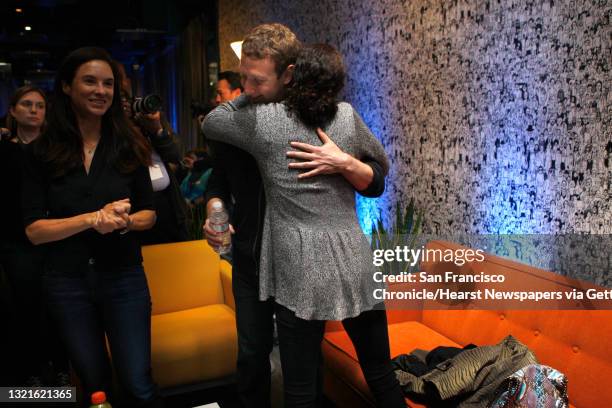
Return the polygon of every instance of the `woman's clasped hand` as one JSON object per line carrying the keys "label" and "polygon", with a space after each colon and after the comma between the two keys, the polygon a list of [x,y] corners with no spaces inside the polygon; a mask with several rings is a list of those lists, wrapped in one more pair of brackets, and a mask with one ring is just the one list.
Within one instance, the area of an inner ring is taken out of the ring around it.
{"label": "woman's clasped hand", "polygon": [[92,222],[92,227],[101,234],[107,234],[119,229],[124,230],[128,228],[130,224],[130,220],[129,215],[131,207],[130,200],[126,198],[106,204],[103,208],[94,213],[94,216]]}

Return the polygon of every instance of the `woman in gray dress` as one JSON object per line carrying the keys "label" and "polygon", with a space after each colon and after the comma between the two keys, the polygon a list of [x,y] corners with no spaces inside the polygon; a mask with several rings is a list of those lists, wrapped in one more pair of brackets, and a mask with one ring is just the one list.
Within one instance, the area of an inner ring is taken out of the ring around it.
{"label": "woman in gray dress", "polygon": [[386,317],[383,305],[373,297],[374,290],[382,286],[374,281],[370,246],[359,225],[355,212],[355,195],[353,186],[338,174],[298,179],[294,171],[288,169],[286,153],[290,142],[297,139],[304,143],[321,144],[315,129],[322,128],[342,150],[360,159],[367,157],[376,161],[387,174],[388,162],[383,148],[350,104],[336,101],[337,95],[344,85],[345,72],[340,54],[331,46],[320,44],[305,47],[296,61],[293,83],[283,103],[251,104],[245,95],[220,106],[208,115],[203,124],[203,131],[208,138],[232,144],[249,152],[257,161],[264,183],[267,203],[263,229],[260,263],[260,300],[274,298],[275,302],[284,382],[286,407],[315,407],[320,393],[320,346],[326,320],[341,320],[355,347],[365,377],[380,407],[404,407],[405,403],[391,365]]}

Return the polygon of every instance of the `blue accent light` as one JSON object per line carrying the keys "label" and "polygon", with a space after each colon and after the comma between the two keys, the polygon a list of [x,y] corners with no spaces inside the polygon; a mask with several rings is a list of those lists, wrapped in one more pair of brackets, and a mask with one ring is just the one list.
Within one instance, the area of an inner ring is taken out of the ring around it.
{"label": "blue accent light", "polygon": [[169,87],[170,87],[168,94],[170,100],[168,101],[169,105],[169,111],[170,121],[172,128],[175,132],[180,133],[178,126],[178,117],[177,96],[176,65],[176,61],[173,57],[172,60],[171,68],[168,72]]}
{"label": "blue accent light", "polygon": [[[369,198],[356,194],[356,210],[359,222],[362,229],[366,235],[370,235],[372,230],[372,225],[377,222],[380,217],[384,220],[388,219],[387,214],[388,209],[393,207],[388,204],[388,194],[383,194],[383,196],[376,198]],[[379,140],[385,136],[381,129],[391,128],[383,122],[381,113],[377,110],[375,105],[366,101],[361,101],[353,105],[353,106],[362,117],[365,123]],[[394,180],[387,180],[387,185],[391,185]],[[363,81],[363,71],[357,75],[361,75],[360,80]]]}
{"label": "blue accent light", "polygon": [[[545,234],[553,232],[553,225],[545,218],[550,215],[551,208],[544,208],[543,204],[538,204],[537,196],[552,196],[550,189],[555,187],[546,181],[545,159],[539,157],[521,146],[527,146],[529,141],[537,140],[538,136],[536,132],[530,133],[519,131],[512,135],[501,133],[495,134],[496,146],[491,146],[490,150],[494,150],[497,159],[486,165],[492,167],[488,173],[489,177],[481,179],[482,185],[481,190],[484,194],[478,205],[482,220],[483,233],[502,234]],[[516,112],[505,119],[519,123],[527,122],[528,118],[524,117],[522,113]]]}
{"label": "blue accent light", "polygon": [[[384,114],[383,101],[378,93],[372,90],[372,84],[379,83],[379,72],[372,65],[364,67],[361,61],[350,62],[348,58],[346,62],[348,83],[347,84],[347,98],[351,103],[356,111],[360,114],[364,122],[376,137],[385,145],[384,138],[388,136],[386,129],[392,129],[391,124],[384,121],[390,116]],[[371,234],[372,226],[381,216],[383,220],[389,219],[387,211],[395,206],[388,205],[389,192],[377,198],[367,198],[357,194],[356,201],[356,210],[360,226],[366,235]],[[356,94],[351,90],[367,89],[371,90],[364,94]],[[394,185],[395,181],[387,177],[386,186]],[[381,84],[382,89],[387,85]],[[378,91],[384,93],[384,89]]]}
{"label": "blue accent light", "polygon": [[374,198],[368,198],[361,196],[357,194],[356,201],[356,208],[359,221],[360,225],[362,229],[366,235],[370,235],[372,231],[372,225],[377,222],[380,214],[379,208],[377,204],[380,199]]}

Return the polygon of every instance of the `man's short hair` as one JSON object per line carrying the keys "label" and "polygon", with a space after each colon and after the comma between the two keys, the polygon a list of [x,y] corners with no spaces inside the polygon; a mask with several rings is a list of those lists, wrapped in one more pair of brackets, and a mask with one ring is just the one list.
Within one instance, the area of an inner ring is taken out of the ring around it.
{"label": "man's short hair", "polygon": [[219,82],[221,80],[225,80],[227,81],[229,85],[231,90],[233,91],[237,89],[243,90],[241,82],[240,74],[236,72],[232,71],[224,71],[220,73],[219,72],[218,78]]}
{"label": "man's short hair", "polygon": [[275,64],[275,70],[279,78],[289,65],[294,63],[301,47],[301,43],[294,34],[287,26],[277,23],[259,25],[251,30],[244,39],[242,46],[242,54],[247,57],[257,59],[261,59],[270,57]]}

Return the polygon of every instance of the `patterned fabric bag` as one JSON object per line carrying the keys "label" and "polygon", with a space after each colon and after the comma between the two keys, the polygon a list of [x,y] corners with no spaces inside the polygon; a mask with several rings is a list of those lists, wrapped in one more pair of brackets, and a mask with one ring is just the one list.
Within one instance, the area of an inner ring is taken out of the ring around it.
{"label": "patterned fabric bag", "polygon": [[519,370],[509,377],[502,385],[499,390],[500,394],[490,406],[490,408],[569,408],[567,393],[567,380],[566,376],[557,370],[548,366],[533,364],[525,367]]}

